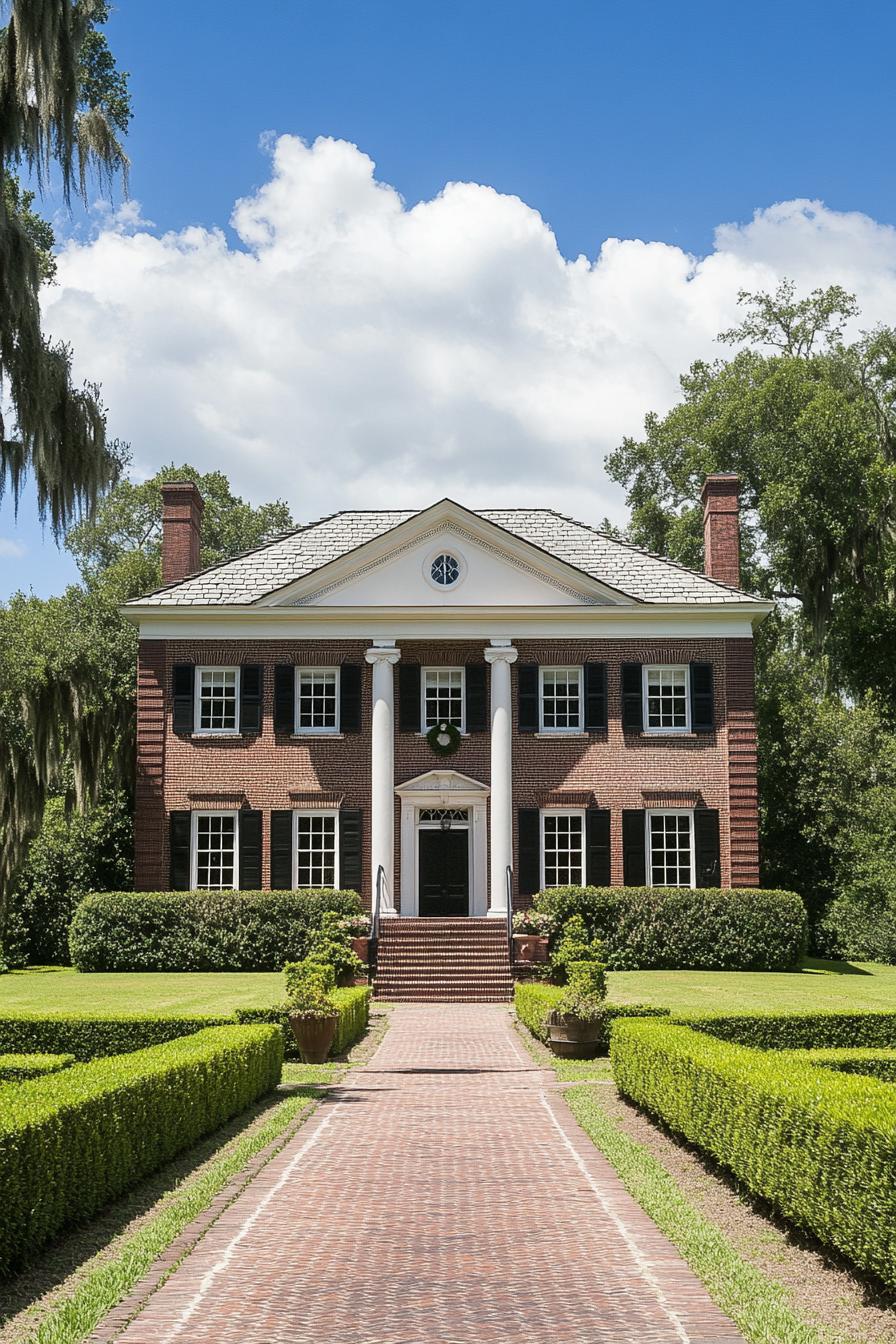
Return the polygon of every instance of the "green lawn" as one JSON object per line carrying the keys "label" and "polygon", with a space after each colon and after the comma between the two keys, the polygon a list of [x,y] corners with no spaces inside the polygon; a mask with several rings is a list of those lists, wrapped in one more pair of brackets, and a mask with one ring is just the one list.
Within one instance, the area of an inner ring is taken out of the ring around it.
{"label": "green lawn", "polygon": [[802,971],[787,973],[683,971],[649,971],[611,972],[608,976],[608,996],[613,1002],[626,1003],[642,1002],[680,1012],[792,1011],[819,1010],[896,1010],[896,966],[878,964],[830,962],[810,959]]}
{"label": "green lawn", "polygon": [[230,1014],[236,1007],[272,1005],[285,997],[283,977],[281,973],[189,973],[81,974],[68,968],[19,971],[0,977],[0,1014],[23,1011],[46,1012],[159,1012],[203,1014]]}

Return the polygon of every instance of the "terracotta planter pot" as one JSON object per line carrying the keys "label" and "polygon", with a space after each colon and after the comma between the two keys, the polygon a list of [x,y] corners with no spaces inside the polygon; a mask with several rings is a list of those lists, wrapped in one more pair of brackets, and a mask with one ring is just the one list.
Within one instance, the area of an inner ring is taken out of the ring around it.
{"label": "terracotta planter pot", "polygon": [[548,959],[548,938],[545,936],[525,934],[513,934],[513,946],[514,962],[546,963]]}
{"label": "terracotta planter pot", "polygon": [[352,950],[355,954],[363,963],[367,964],[369,960],[369,945],[370,939],[366,936],[358,936],[350,939]]}
{"label": "terracotta planter pot", "polygon": [[551,1014],[548,1020],[549,1032],[549,1047],[555,1055],[571,1058],[591,1058],[597,1055],[604,1024],[597,1022],[584,1022],[576,1018]]}
{"label": "terracotta planter pot", "polygon": [[307,1064],[321,1064],[326,1062],[335,1034],[339,1018],[337,1013],[326,1017],[312,1017],[299,1014],[289,1014],[289,1021],[293,1034],[297,1042],[302,1061]]}

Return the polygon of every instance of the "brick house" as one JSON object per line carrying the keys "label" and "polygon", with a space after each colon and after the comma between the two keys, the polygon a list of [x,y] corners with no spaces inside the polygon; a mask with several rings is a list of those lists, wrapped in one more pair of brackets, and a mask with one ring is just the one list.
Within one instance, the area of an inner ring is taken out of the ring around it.
{"label": "brick house", "polygon": [[543,886],[569,883],[746,886],[759,883],[752,633],[772,605],[739,590],[738,480],[715,474],[704,487],[706,573],[692,572],[546,509],[469,510],[447,499],[421,511],[346,511],[297,529],[211,569],[197,573],[203,503],[192,483],[163,486],[163,588],[124,608],[139,627],[136,884],[139,889],[349,887],[378,902],[382,916],[502,916]]}

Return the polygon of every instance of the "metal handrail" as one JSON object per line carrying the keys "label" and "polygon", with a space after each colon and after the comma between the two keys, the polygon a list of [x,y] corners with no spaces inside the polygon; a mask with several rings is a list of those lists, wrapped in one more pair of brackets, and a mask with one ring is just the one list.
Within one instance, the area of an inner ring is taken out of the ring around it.
{"label": "metal handrail", "polygon": [[371,923],[371,931],[370,938],[375,943],[378,937],[383,884],[385,877],[385,871],[383,865],[379,865],[377,870],[375,888],[375,897]]}
{"label": "metal handrail", "polygon": [[513,944],[512,940],[513,936],[513,912],[512,889],[512,870],[511,865],[507,864],[505,876],[506,884],[506,911],[508,943],[512,959]]}

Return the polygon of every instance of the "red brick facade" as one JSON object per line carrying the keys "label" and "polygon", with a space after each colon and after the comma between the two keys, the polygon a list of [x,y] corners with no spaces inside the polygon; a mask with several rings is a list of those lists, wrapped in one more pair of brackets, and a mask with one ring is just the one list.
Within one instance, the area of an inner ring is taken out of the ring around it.
{"label": "red brick facade", "polygon": [[[139,889],[165,889],[169,886],[168,812],[220,806],[225,798],[263,813],[263,883],[269,883],[269,812],[298,806],[314,797],[362,810],[365,886],[369,867],[371,669],[363,658],[370,641],[231,640],[211,641],[142,641],[140,647],[138,682],[136,884]],[[758,884],[758,812],[752,646],[751,639],[561,640],[515,640],[520,662],[512,669],[515,706],[517,669],[521,663],[570,664],[599,661],[608,667],[608,727],[589,736],[543,738],[518,731],[514,709],[513,764],[514,809],[562,802],[581,807],[592,803],[611,810],[612,883],[622,883],[622,809],[658,806],[705,806],[719,810],[721,885]],[[711,662],[714,672],[715,730],[711,733],[662,737],[622,730],[620,672],[622,662],[688,663]],[[183,662],[205,665],[262,664],[264,671],[262,732],[256,736],[228,738],[183,737],[172,732],[172,667]],[[273,725],[274,666],[289,662],[310,665],[359,664],[362,668],[361,731],[336,738],[297,738],[275,735]],[[395,785],[442,765],[489,784],[490,734],[470,733],[447,763],[434,756],[422,736],[399,732],[396,714]],[[399,641],[403,660],[426,665],[459,665],[483,661],[484,640],[456,642]],[[400,891],[400,810],[396,799],[396,892]]]}

